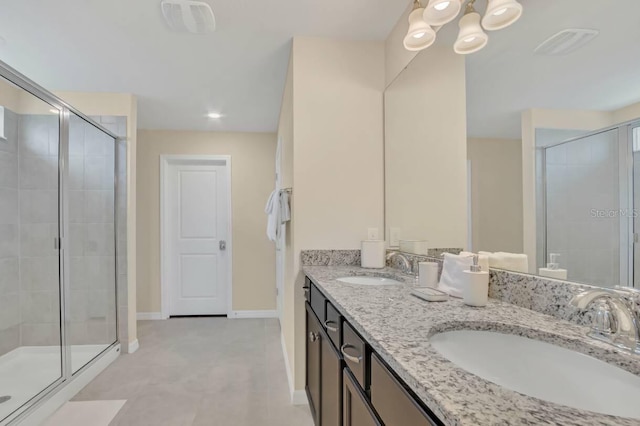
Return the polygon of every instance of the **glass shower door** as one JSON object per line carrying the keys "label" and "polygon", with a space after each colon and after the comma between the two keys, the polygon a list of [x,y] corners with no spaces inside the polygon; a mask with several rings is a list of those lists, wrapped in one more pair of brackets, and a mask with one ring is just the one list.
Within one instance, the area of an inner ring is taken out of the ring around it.
{"label": "glass shower door", "polygon": [[560,254],[560,267],[568,270],[568,280],[608,287],[627,284],[627,267],[628,254],[622,237],[628,229],[629,210],[626,203],[627,198],[620,195],[628,192],[620,173],[620,146],[618,128],[593,134],[548,148],[545,152],[546,204],[546,257],[551,253]]}
{"label": "glass shower door", "polygon": [[640,212],[640,122],[630,126],[630,133],[632,141],[633,173],[633,220],[632,257],[632,271],[633,277],[632,284],[635,289],[640,289]]}
{"label": "glass shower door", "polygon": [[60,232],[59,215],[59,172],[60,128],[59,111],[28,92],[2,79],[0,83],[0,423],[53,385],[62,381],[63,374],[62,363],[61,320],[60,253],[58,249]]}
{"label": "glass shower door", "polygon": [[115,210],[114,206],[115,194],[114,174],[115,168],[115,139],[79,116],[70,112],[69,129],[69,196],[70,302],[68,329],[68,340],[71,346],[71,361],[72,373],[76,372],[116,341],[116,301]]}

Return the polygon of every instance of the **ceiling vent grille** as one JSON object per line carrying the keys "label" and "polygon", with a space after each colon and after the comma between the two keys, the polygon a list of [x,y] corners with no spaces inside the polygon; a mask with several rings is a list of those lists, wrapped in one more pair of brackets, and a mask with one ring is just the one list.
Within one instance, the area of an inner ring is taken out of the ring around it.
{"label": "ceiling vent grille", "polygon": [[208,33],[215,31],[216,25],[215,17],[211,8],[207,3],[198,1],[186,0],[162,0],[161,5],[161,9],[165,20],[170,29],[177,32],[187,32],[199,34]]}
{"label": "ceiling vent grille", "polygon": [[565,55],[574,52],[587,44],[599,35],[599,31],[587,29],[566,29],[554,35],[539,45],[534,51],[536,54],[552,56],[557,55]]}

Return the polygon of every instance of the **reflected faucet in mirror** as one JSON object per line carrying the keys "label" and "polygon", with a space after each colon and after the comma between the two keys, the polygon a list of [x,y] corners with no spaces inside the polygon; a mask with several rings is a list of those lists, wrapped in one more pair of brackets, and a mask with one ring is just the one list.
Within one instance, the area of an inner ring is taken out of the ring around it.
{"label": "reflected faucet in mirror", "polygon": [[589,336],[623,349],[629,350],[634,353],[640,354],[640,312],[635,298],[640,296],[640,292],[630,289],[617,288],[616,290],[600,289],[587,290],[574,296],[570,301],[571,305],[583,311],[595,303],[597,309]]}
{"label": "reflected faucet in mirror", "polygon": [[413,273],[413,269],[412,264],[409,260],[405,255],[398,251],[392,251],[387,254],[386,258],[387,262],[397,258],[401,261],[401,270],[406,273],[409,274]]}

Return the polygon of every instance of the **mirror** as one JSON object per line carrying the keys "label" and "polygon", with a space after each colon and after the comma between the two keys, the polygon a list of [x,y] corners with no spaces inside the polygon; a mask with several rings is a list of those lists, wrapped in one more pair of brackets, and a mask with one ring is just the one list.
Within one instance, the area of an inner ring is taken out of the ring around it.
{"label": "mirror", "polygon": [[[408,66],[389,84],[385,93],[385,232],[389,247],[398,247],[401,240],[426,240],[429,248],[455,248],[494,253],[491,262],[494,267],[607,287],[619,285],[640,287],[640,251],[636,253],[639,221],[636,206],[640,201],[640,58],[634,54],[640,35],[640,1],[619,0],[614,8],[606,2],[595,2],[586,8],[583,1],[541,2],[521,0],[525,12],[520,20],[505,30],[488,33],[490,42],[482,51],[465,56],[455,54],[452,47],[457,35],[457,25],[451,23],[440,30],[436,44],[418,53]],[[484,11],[486,1],[477,0],[475,8]]]}

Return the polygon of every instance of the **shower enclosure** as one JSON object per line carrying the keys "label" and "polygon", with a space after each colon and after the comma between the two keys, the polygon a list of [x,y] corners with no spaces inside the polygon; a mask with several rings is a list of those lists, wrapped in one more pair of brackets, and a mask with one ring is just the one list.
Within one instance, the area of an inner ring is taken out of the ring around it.
{"label": "shower enclosure", "polygon": [[538,267],[543,266],[550,253],[560,254],[561,268],[567,269],[569,280],[607,287],[621,286],[640,287],[640,251],[636,249],[640,222],[636,205],[640,200],[640,122],[624,124],[588,133],[565,130],[539,130],[536,135],[538,150],[539,225],[543,232],[538,233],[539,242]]}
{"label": "shower enclosure", "polygon": [[20,421],[71,383],[105,354],[118,350],[116,294],[116,178],[118,141],[116,135],[11,69],[0,64],[0,425]]}

